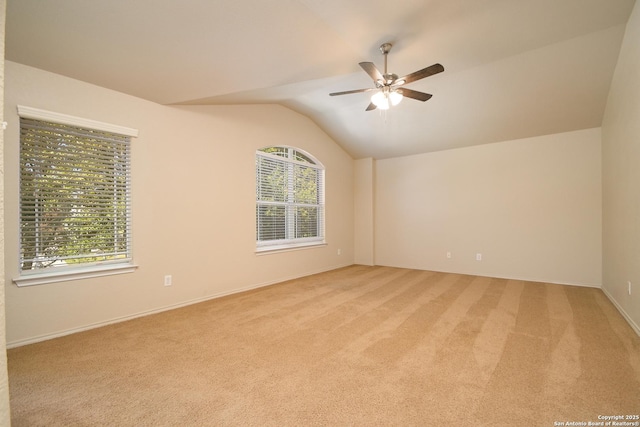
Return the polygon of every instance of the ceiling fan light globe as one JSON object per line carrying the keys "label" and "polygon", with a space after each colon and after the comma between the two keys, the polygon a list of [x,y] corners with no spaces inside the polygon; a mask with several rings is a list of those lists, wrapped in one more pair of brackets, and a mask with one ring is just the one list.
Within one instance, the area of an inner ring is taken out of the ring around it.
{"label": "ceiling fan light globe", "polygon": [[376,93],[371,97],[371,102],[378,108],[382,110],[386,110],[389,109],[390,105],[389,99],[383,91],[380,91]]}
{"label": "ceiling fan light globe", "polygon": [[401,93],[394,91],[393,91],[389,93],[389,98],[391,102],[391,105],[395,106],[399,104],[402,100],[403,99],[403,95]]}

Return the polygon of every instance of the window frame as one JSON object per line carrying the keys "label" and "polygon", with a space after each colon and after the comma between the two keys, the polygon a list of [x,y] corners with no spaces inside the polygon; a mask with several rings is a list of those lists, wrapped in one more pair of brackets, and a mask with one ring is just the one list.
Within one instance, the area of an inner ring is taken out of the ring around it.
{"label": "window frame", "polygon": [[[22,270],[20,264],[23,255],[18,255],[18,276],[12,280],[18,286],[27,286],[81,279],[134,272],[137,267],[133,262],[132,253],[132,241],[129,237],[128,253],[130,256],[121,260],[100,261],[69,266],[48,268],[37,270]],[[93,120],[29,107],[17,105],[19,119],[30,119],[104,132],[117,134],[131,138],[138,136],[138,130],[131,128]],[[130,207],[127,213],[127,218],[130,232],[132,217]],[[23,201],[21,195],[18,200],[18,208],[21,209]],[[18,143],[22,146],[21,134],[18,138]],[[22,219],[18,218],[18,227],[21,227]],[[18,231],[19,243],[21,240],[21,231]],[[19,182],[19,195],[23,191]],[[128,167],[131,168],[131,157],[128,161]],[[126,184],[130,192],[130,181]],[[21,249],[18,247],[19,254]]]}
{"label": "window frame", "polygon": [[[255,241],[257,254],[312,248],[326,245],[325,236],[325,167],[317,158],[304,150],[292,146],[278,145],[259,148],[255,153],[256,165],[255,170],[256,178],[256,214],[255,218],[256,232]],[[275,202],[260,200],[260,194],[258,162],[259,157],[274,159],[286,165],[287,187],[286,202]],[[287,236],[283,239],[259,240],[259,207],[271,204],[284,207],[285,211],[285,232]],[[317,170],[318,175],[316,185],[317,203],[294,203],[295,191],[291,183],[294,179],[294,169],[296,165]],[[296,207],[315,207],[317,211],[317,236],[309,237],[292,237],[295,227],[288,226],[296,220],[292,216],[291,210]],[[269,149],[279,149],[286,150],[287,156],[265,152]],[[296,160],[296,152],[304,160]]]}

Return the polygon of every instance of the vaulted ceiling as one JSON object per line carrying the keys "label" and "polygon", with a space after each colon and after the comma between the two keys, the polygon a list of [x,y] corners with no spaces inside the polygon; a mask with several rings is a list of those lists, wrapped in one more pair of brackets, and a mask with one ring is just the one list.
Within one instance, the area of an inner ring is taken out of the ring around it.
{"label": "vaulted ceiling", "polygon": [[[163,104],[234,104],[277,103],[310,117],[354,157],[385,158],[596,127],[600,127],[625,25],[636,0],[400,0],[393,2],[378,0],[47,0],[7,0],[6,59],[81,80]],[[435,63],[441,63],[446,71],[406,86],[434,96],[425,103],[408,99],[390,110],[365,112],[371,93],[329,97],[330,92],[373,87],[371,79],[357,64],[366,60],[384,68],[379,46],[386,41],[394,44],[389,55],[389,71],[402,76]]]}

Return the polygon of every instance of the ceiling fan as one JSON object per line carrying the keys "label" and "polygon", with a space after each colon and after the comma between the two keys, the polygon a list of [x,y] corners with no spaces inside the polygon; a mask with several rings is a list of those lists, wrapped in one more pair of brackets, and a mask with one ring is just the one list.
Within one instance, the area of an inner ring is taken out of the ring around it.
{"label": "ceiling fan", "polygon": [[365,111],[370,111],[377,108],[385,110],[392,106],[396,105],[405,97],[425,102],[432,97],[432,95],[403,87],[404,85],[444,71],[444,67],[438,63],[412,73],[400,78],[396,74],[388,73],[387,68],[387,56],[391,49],[392,43],[385,43],[380,46],[380,50],[384,56],[384,74],[381,73],[372,62],[363,62],[359,63],[363,70],[374,80],[375,88],[358,89],[354,90],[330,93],[329,96],[334,96],[375,91],[377,92],[371,97],[371,101]]}

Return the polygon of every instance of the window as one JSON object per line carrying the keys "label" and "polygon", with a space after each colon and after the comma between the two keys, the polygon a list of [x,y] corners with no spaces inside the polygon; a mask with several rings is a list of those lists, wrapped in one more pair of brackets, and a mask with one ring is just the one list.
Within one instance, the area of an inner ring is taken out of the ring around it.
{"label": "window", "polygon": [[324,242],[324,167],[310,155],[292,147],[269,147],[256,151],[256,237],[258,251],[280,249],[321,244]]}
{"label": "window", "polygon": [[[130,148],[130,138],[138,133],[134,130],[65,116],[24,107],[20,107],[20,274],[47,273],[73,270],[94,266],[131,263]],[[64,123],[80,121],[92,127]],[[42,120],[52,118],[57,121]]]}

